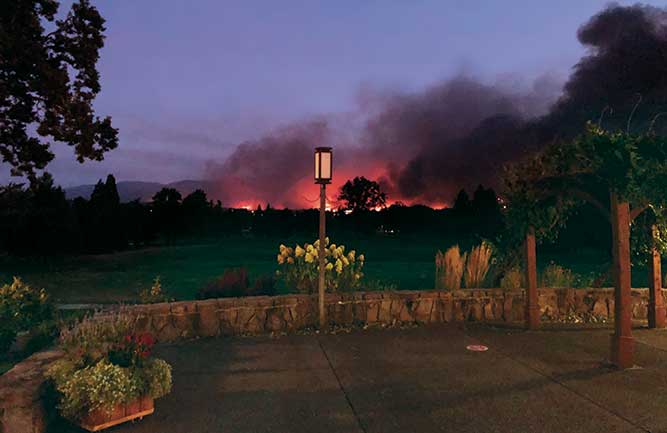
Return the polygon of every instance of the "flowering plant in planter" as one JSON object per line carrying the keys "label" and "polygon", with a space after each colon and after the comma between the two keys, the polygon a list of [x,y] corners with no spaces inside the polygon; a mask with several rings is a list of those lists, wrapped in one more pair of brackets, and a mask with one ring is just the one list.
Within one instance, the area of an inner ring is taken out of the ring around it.
{"label": "flowering plant in planter", "polygon": [[61,333],[60,344],[66,355],[50,367],[46,374],[52,381],[58,396],[58,407],[63,417],[93,431],[151,413],[153,409],[153,400],[169,393],[172,385],[171,366],[165,361],[152,357],[153,337],[148,333],[135,333],[133,319],[121,313],[111,315],[99,315],[88,318]]}

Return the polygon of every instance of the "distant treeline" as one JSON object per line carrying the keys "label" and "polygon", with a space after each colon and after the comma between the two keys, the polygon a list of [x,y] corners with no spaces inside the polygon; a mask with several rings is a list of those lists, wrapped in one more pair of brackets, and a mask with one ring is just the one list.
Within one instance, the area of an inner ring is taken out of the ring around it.
{"label": "distant treeline", "polygon": [[[0,188],[0,251],[13,255],[96,254],[154,245],[231,236],[261,236],[286,238],[294,236],[316,237],[318,224],[318,210],[273,209],[270,205],[253,210],[223,208],[220,203],[208,200],[204,191],[197,190],[184,197],[175,189],[165,188],[154,195],[152,202],[131,201],[123,204],[119,198],[114,177],[109,175],[105,182],[99,180],[89,200],[80,197],[68,201],[62,188],[55,186],[51,177],[47,174],[27,186],[12,184]],[[459,242],[484,238],[494,240],[504,227],[502,207],[494,191],[479,186],[471,199],[464,190],[459,193],[452,208],[438,210],[425,206],[409,206],[394,204],[379,211],[365,210],[346,211],[342,209],[328,213],[327,230],[331,235],[350,234],[374,236],[438,237]],[[572,238],[580,239],[578,234]]]}

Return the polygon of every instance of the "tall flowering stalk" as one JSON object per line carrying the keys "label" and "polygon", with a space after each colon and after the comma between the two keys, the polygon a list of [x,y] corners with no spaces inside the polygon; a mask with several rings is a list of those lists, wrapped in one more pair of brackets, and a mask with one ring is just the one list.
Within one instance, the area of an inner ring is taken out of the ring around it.
{"label": "tall flowering stalk", "polygon": [[[287,288],[294,288],[301,293],[316,293],[318,285],[319,263],[319,239],[311,244],[297,245],[293,248],[281,244],[277,258],[279,268],[276,274],[285,284]],[[358,288],[363,275],[362,271],[365,259],[363,254],[357,255],[355,249],[346,253],[344,245],[330,244],[329,238],[325,238],[325,285],[327,290],[333,292],[354,290]]]}

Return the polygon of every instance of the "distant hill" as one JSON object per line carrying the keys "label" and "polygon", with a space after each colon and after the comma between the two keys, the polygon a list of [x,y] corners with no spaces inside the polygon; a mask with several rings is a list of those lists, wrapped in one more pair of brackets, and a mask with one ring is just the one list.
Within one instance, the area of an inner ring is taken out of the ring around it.
{"label": "distant hill", "polygon": [[[179,191],[184,197],[197,189],[201,189],[208,193],[210,199],[210,191],[213,190],[211,182],[202,180],[183,180],[167,184],[163,184],[155,182],[131,181],[123,181],[117,182],[117,187],[121,202],[128,202],[137,199],[141,201],[151,201],[154,194],[165,187],[173,188]],[[82,185],[65,188],[65,194],[68,199],[73,199],[79,197],[89,199],[94,189],[94,184],[89,185]]]}

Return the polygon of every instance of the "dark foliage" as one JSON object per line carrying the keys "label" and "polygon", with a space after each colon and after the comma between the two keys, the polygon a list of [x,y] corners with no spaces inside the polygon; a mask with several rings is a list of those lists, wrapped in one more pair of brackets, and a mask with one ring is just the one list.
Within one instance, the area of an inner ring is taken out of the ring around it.
{"label": "dark foliage", "polygon": [[83,227],[85,248],[89,251],[96,252],[112,251],[121,249],[125,246],[126,240],[122,231],[121,207],[114,177],[110,174],[105,182],[99,181],[96,185],[89,201],[86,207],[86,218],[80,220],[79,224]]}
{"label": "dark foliage", "polygon": [[246,295],[249,296],[272,296],[276,294],[276,282],[274,277],[270,275],[262,275],[256,278],[252,286],[248,291]]}
{"label": "dark foliage", "polygon": [[[155,195],[153,202],[144,203],[137,200],[126,203],[119,203],[115,180],[112,175],[97,184],[90,200],[79,198],[67,201],[61,188],[54,186],[50,176],[45,175],[28,187],[14,184],[0,188],[0,250],[13,255],[51,255],[55,254],[104,253],[156,244],[216,239],[227,236],[280,237],[311,235],[318,230],[318,210],[275,209],[268,205],[253,211],[223,208],[208,201],[205,193],[199,189],[183,199],[175,189],[164,189]],[[347,233],[368,236],[391,236],[395,235],[455,237],[461,239],[493,238],[503,224],[495,193],[480,186],[466,206],[439,210],[423,206],[407,206],[396,204],[378,211],[351,212],[331,212],[328,217],[328,231],[334,236]],[[268,282],[260,291],[269,290]]]}
{"label": "dark foliage", "polygon": [[26,343],[25,352],[29,354],[36,352],[52,345],[57,340],[60,330],[55,320],[48,320],[40,323],[33,328],[30,333],[30,337]]}
{"label": "dark foliage", "polygon": [[344,208],[356,212],[360,212],[372,210],[379,207],[384,207],[386,203],[386,194],[381,189],[379,183],[363,177],[356,177],[352,180],[348,180],[341,188],[338,200],[344,201]]}
{"label": "dark foliage", "polygon": [[[80,198],[67,201],[61,188],[54,186],[51,177],[46,175],[28,187],[15,184],[0,188],[0,251],[15,255],[37,255],[102,253],[174,242],[204,242],[239,236],[281,238],[312,236],[318,228],[318,210],[275,209],[267,205],[261,210],[229,209],[208,201],[204,192],[196,191],[180,201],[178,192],[166,190],[156,194],[157,202],[147,203],[137,201],[118,203],[113,176],[99,183],[91,200]],[[369,237],[401,236],[410,239],[436,237],[469,246],[483,239],[503,242],[498,237],[502,232],[505,212],[493,190],[479,186],[471,196],[465,191],[459,192],[452,209],[435,209],[425,206],[407,206],[397,203],[376,212],[330,212],[327,217],[327,232],[334,237],[358,236]],[[609,227],[601,223],[595,208],[583,208],[573,218],[558,244],[548,248],[566,250],[587,247],[608,250],[609,241]],[[272,294],[270,278],[266,277],[246,287],[248,294]]]}
{"label": "dark foliage", "polygon": [[223,275],[210,282],[204,287],[197,292],[196,299],[202,299],[228,297],[238,297],[245,296],[248,290],[249,282],[247,270],[243,268],[226,269]]}
{"label": "dark foliage", "polygon": [[[57,0],[28,0],[24,1],[3,1],[0,14],[0,154],[14,175],[27,175],[31,181],[36,179],[36,170],[44,169],[54,157],[49,139],[73,146],[77,161],[102,160],[105,152],[118,146],[117,130],[112,127],[110,117],[101,119],[95,115],[93,108],[94,99],[101,89],[96,65],[100,50],[104,44],[104,20],[88,0],[74,2],[67,16],[61,20],[55,19],[60,4]],[[46,32],[45,23],[54,30]]]}
{"label": "dark foliage", "polygon": [[26,188],[18,184],[12,184],[0,188],[0,247],[14,254],[27,255],[38,255],[76,250],[78,242],[77,236],[78,232],[77,222],[66,199],[62,189],[53,185],[53,180],[50,175],[46,174],[34,180],[30,187]]}
{"label": "dark foliage", "polygon": [[227,270],[219,277],[211,281],[204,287],[197,292],[196,299],[203,299],[227,297],[260,296],[272,296],[276,294],[276,282],[274,277],[270,275],[262,275],[256,278],[251,286],[246,268],[233,268]]}
{"label": "dark foliage", "polygon": [[163,233],[169,243],[173,242],[176,235],[183,229],[182,217],[181,195],[176,189],[170,188],[164,188],[156,193],[153,198],[153,206],[152,208],[156,225],[159,231]]}

